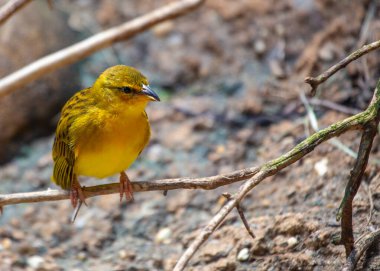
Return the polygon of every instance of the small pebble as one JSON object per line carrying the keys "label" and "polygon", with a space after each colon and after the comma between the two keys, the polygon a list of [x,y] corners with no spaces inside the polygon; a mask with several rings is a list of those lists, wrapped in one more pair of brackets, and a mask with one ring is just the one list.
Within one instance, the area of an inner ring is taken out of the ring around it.
{"label": "small pebble", "polygon": [[77,255],[77,259],[83,261],[85,260],[87,255],[86,254],[85,252],[79,252]]}
{"label": "small pebble", "polygon": [[128,254],[126,250],[120,250],[119,253],[119,258],[122,259],[126,259],[128,256]]}
{"label": "small pebble", "polygon": [[328,160],[327,158],[323,158],[323,159],[317,162],[314,166],[315,171],[319,174],[318,175],[322,177],[323,176],[327,173],[328,169]]}
{"label": "small pebble", "polygon": [[12,245],[12,240],[8,238],[4,238],[1,242],[1,245],[2,249],[10,249]]}
{"label": "small pebble", "polygon": [[29,266],[34,269],[38,269],[39,268],[43,265],[44,261],[44,260],[41,256],[35,255],[36,256],[29,257],[27,260],[27,262],[28,266]]}
{"label": "small pebble", "polygon": [[243,262],[243,261],[247,261],[248,260],[250,255],[249,254],[249,250],[248,248],[244,248],[240,250],[237,257],[237,260]]}
{"label": "small pebble", "polygon": [[156,234],[155,239],[155,241],[158,243],[162,243],[166,244],[170,243],[170,238],[172,234],[172,232],[170,228],[163,228]]}
{"label": "small pebble", "polygon": [[266,49],[266,45],[264,41],[262,40],[258,40],[254,42],[254,49],[255,53],[257,53],[259,55],[263,55],[265,53]]}
{"label": "small pebble", "polygon": [[288,247],[292,248],[293,247],[297,245],[298,243],[298,242],[297,238],[293,237],[290,237],[287,241]]}

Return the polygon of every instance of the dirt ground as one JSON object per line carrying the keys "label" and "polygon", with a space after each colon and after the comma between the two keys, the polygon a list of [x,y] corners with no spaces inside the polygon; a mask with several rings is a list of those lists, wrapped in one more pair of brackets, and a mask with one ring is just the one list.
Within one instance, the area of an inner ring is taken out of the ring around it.
{"label": "dirt ground", "polygon": [[[132,180],[149,180],[180,177],[208,176],[262,164],[286,152],[314,131],[299,95],[308,94],[309,88],[303,81],[305,76],[318,74],[363,44],[379,39],[379,6],[376,1],[354,1],[308,0],[265,1],[247,0],[232,1],[209,0],[198,10],[174,21],[161,24],[129,41],[97,53],[79,65],[79,79],[84,87],[89,85],[104,68],[120,63],[138,67],[150,78],[152,87],[159,92],[162,102],[149,105],[147,110],[152,126],[152,137],[149,145],[127,173]],[[224,203],[223,192],[235,193],[241,182],[209,191],[170,190],[166,196],[158,192],[136,193],[134,203],[120,203],[118,194],[88,199],[88,207],[82,208],[74,224],[69,223],[73,209],[68,201],[6,206],[0,221],[0,270],[171,270],[186,248]],[[344,262],[344,248],[336,242],[340,232],[340,224],[335,218],[354,159],[345,149],[330,140],[317,148],[303,159],[260,184],[242,202],[246,217],[256,236],[253,240],[245,229],[235,209],[192,259],[187,270],[243,271],[248,270],[340,270]],[[366,108],[380,72],[379,53],[373,52],[340,72],[323,85],[311,103],[320,129]],[[19,154],[0,168],[0,193],[38,191],[56,187],[49,181],[52,171],[51,148],[54,134],[51,130],[51,135],[23,145]],[[167,1],[121,1],[103,0],[96,3],[92,1],[65,1],[54,7],[56,12],[62,12],[73,29],[85,37],[160,6]],[[380,165],[379,137],[377,135],[363,183],[354,201],[354,232],[356,238],[379,227],[380,191],[380,177],[377,173]],[[360,132],[350,132],[338,138],[340,144],[356,152],[360,139]],[[374,249],[357,270],[378,270],[373,266],[377,253]],[[84,178],[80,182],[87,186],[101,182]],[[372,218],[370,214],[370,198],[373,202]],[[102,181],[117,181],[117,176]]]}

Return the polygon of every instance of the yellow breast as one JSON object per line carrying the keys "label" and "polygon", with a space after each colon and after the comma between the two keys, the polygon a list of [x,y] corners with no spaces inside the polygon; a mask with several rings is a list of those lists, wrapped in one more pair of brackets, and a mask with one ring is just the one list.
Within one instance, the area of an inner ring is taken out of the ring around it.
{"label": "yellow breast", "polygon": [[116,174],[127,169],[135,160],[148,142],[150,134],[150,129],[148,120],[144,111],[137,114],[128,114],[128,115],[103,118],[102,122],[98,124],[98,129],[90,129],[86,132],[86,135],[81,137],[75,149],[76,158],[74,170],[77,175],[81,175],[102,178]]}

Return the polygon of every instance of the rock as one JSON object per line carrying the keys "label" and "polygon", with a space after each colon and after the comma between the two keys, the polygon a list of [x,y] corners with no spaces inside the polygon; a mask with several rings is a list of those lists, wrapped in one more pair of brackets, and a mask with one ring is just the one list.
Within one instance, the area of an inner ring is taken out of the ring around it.
{"label": "rock", "polygon": [[159,243],[168,244],[172,241],[171,240],[172,232],[170,228],[163,228],[156,234],[155,238],[155,242]]}
{"label": "rock", "polygon": [[[4,147],[0,148],[0,162],[10,158],[12,154],[18,147],[16,140],[27,138],[40,134],[49,128],[51,118],[60,111],[62,105],[78,88],[76,70],[71,66],[46,75],[43,78],[18,89],[9,95],[4,97],[0,101],[0,145]],[[54,51],[65,47],[74,41],[74,34],[67,25],[63,16],[57,10],[51,11],[45,2],[33,1],[0,27],[0,78]]]}
{"label": "rock", "polygon": [[76,257],[78,260],[82,261],[86,260],[87,256],[85,252],[82,251],[78,253]]}
{"label": "rock", "polygon": [[11,248],[12,244],[12,240],[8,238],[4,238],[1,242],[1,249],[3,249],[7,250]]}
{"label": "rock", "polygon": [[287,240],[287,244],[289,248],[292,248],[298,244],[298,239],[295,237],[291,237]]}
{"label": "rock", "polygon": [[314,167],[315,171],[319,174],[318,175],[322,177],[323,176],[327,173],[328,169],[328,160],[327,158],[323,158],[323,159],[319,161],[316,163],[315,163]]}
{"label": "rock", "polygon": [[329,42],[326,42],[320,50],[319,49],[318,55],[321,60],[328,62],[333,60],[335,56],[335,51],[336,49],[333,43]]}
{"label": "rock", "polygon": [[30,266],[32,268],[37,269],[41,267],[44,264],[45,260],[40,256],[37,255],[27,258],[27,262],[28,266]]}
{"label": "rock", "polygon": [[264,41],[260,39],[254,42],[254,50],[256,54],[260,56],[264,54],[266,51],[267,47]]}
{"label": "rock", "polygon": [[240,250],[237,256],[237,260],[243,262],[248,260],[250,255],[249,250],[248,248],[244,248]]}

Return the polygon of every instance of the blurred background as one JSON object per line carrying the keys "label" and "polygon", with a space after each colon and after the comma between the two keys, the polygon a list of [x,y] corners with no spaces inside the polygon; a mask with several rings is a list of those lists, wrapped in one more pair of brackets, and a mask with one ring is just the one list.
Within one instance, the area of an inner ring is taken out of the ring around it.
{"label": "blurred background", "polygon": [[[314,132],[300,96],[308,94],[310,89],[303,81],[305,77],[317,75],[362,45],[380,39],[379,1],[289,0],[279,1],[237,0],[208,0],[200,8],[179,18],[162,23],[127,41],[118,43],[74,64],[48,74],[0,99],[0,192],[5,194],[57,188],[49,181],[52,170],[51,150],[54,132],[62,105],[77,91],[91,85],[105,68],[118,64],[134,66],[145,74],[163,102],[150,104],[147,109],[152,126],[152,137],[149,145],[127,173],[132,180],[150,180],[185,176],[192,177],[210,176],[260,164],[277,157]],[[118,194],[88,199],[89,206],[82,208],[74,224],[70,223],[72,208],[68,201],[6,206],[0,220],[0,270],[171,270],[185,248],[224,203],[223,192],[235,193],[239,183],[210,191],[170,191],[166,197],[158,192],[136,193],[134,203],[120,203]],[[338,138],[343,147],[325,143],[304,159],[256,187],[242,203],[248,220],[258,238],[251,240],[235,210],[192,259],[188,270],[338,270],[344,261],[344,247],[333,244],[332,237],[339,232],[339,224],[335,220],[335,213],[341,199],[349,171],[355,161],[346,149],[356,150],[359,143],[358,133],[354,132]],[[44,56],[173,1],[100,0],[56,1],[49,7],[48,1],[34,0],[0,27],[0,78]],[[375,51],[350,65],[320,87],[316,97],[309,100],[320,129],[367,108],[379,75],[379,52]],[[358,193],[354,206],[357,234],[379,226],[380,191],[377,173],[380,156],[376,137],[371,160],[365,176],[365,186]],[[85,185],[118,181],[118,176],[104,180],[80,180]],[[375,211],[371,221],[366,222],[370,208],[369,195],[373,199]]]}

